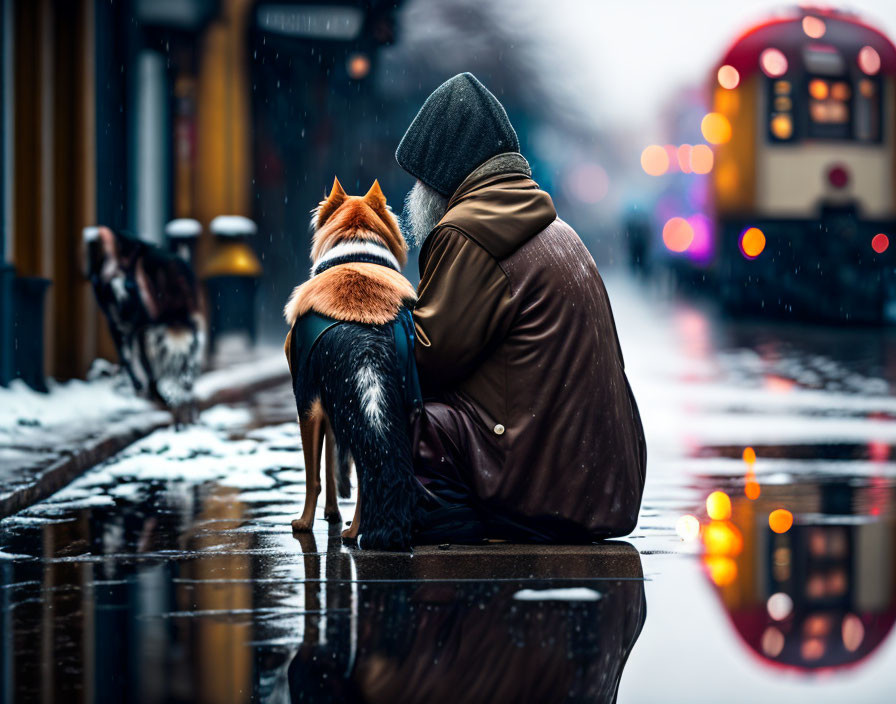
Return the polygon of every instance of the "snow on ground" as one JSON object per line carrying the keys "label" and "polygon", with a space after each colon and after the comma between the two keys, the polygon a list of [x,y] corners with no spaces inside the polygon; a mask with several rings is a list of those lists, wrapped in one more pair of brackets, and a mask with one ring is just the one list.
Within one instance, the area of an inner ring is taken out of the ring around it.
{"label": "snow on ground", "polygon": [[63,383],[48,379],[49,393],[42,393],[33,390],[20,380],[13,380],[8,388],[0,387],[0,437],[12,435],[26,428],[47,428],[74,423],[84,424],[130,412],[152,409],[152,404],[135,396],[132,389],[123,385],[120,379],[109,377],[89,382],[74,380]]}

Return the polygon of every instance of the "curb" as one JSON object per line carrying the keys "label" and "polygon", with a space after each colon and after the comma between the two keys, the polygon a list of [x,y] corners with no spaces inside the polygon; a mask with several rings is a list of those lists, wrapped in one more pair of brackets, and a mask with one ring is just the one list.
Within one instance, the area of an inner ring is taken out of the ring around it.
{"label": "curb", "polygon": [[[85,443],[53,462],[34,477],[33,481],[16,488],[0,499],[0,520],[7,517],[50,496],[90,469],[155,431],[173,424],[173,417],[168,411],[150,410],[143,413],[136,413],[112,423],[108,431],[100,436],[88,439]],[[260,391],[271,388],[290,380],[289,372],[282,354],[230,368],[208,372],[197,380],[196,391],[197,408],[202,411],[217,405],[241,401]]]}

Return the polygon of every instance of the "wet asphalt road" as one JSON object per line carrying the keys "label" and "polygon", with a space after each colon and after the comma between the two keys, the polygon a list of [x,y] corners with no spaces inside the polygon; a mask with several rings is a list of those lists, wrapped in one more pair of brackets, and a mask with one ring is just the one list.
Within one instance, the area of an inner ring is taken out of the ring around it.
{"label": "wet asphalt road", "polygon": [[[631,382],[641,408],[649,445],[648,481],[639,527],[627,540],[589,547],[482,546],[417,549],[413,556],[361,553],[344,547],[321,511],[313,534],[294,538],[288,524],[303,502],[304,473],[289,388],[259,396],[248,407],[212,409],[191,432],[159,431],[93,470],[54,497],[0,523],[0,701],[373,701],[607,701],[636,702],[755,701],[775,695],[793,701],[888,702],[896,685],[896,539],[893,448],[896,443],[896,336],[886,331],[726,321],[710,308],[669,302],[622,279],[608,280]],[[352,517],[352,501],[342,502],[343,519]]]}

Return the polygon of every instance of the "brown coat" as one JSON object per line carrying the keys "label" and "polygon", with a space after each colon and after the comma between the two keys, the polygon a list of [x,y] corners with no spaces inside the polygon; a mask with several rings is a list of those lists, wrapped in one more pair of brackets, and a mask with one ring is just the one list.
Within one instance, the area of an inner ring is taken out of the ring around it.
{"label": "brown coat", "polygon": [[461,470],[480,506],[506,515],[523,524],[550,529],[552,533],[594,539],[628,534],[636,524],[645,477],[646,452],[640,417],[624,372],[623,360],[607,293],[592,257],[572,228],[557,217],[551,198],[532,181],[524,158],[506,153],[490,160],[467,178],[452,197],[446,215],[428,237],[420,254],[421,279],[414,316],[418,337],[416,356],[425,394],[440,401],[432,406],[438,414],[450,413],[451,419],[437,421],[455,436],[449,441],[468,462]]}

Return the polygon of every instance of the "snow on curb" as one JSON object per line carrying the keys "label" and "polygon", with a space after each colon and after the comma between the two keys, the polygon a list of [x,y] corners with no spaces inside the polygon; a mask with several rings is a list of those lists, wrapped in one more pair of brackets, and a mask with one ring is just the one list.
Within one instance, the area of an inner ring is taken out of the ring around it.
{"label": "snow on curb", "polygon": [[[50,394],[36,393],[20,382],[14,382],[8,389],[0,388],[0,445],[31,446],[39,449],[38,439],[45,440],[50,430],[58,446],[57,458],[25,480],[11,487],[0,486],[0,518],[10,515],[45,498],[65,486],[88,469],[116,454],[128,446],[173,422],[171,414],[146,401],[117,391],[115,379],[101,379],[92,382],[72,381],[62,384],[50,383]],[[278,353],[203,375],[196,384],[197,403],[209,425],[227,426],[234,423],[239,412],[220,409],[210,413],[207,409],[220,404],[241,401],[256,392],[289,381],[289,372],[283,353]]]}

